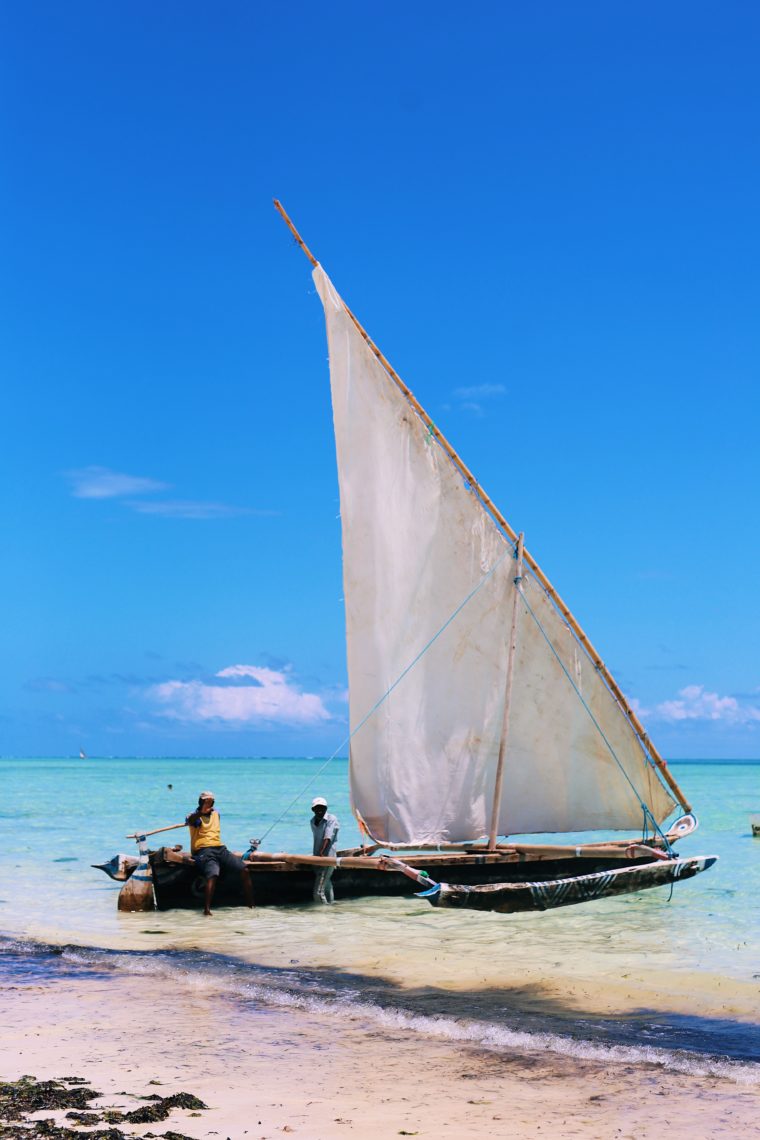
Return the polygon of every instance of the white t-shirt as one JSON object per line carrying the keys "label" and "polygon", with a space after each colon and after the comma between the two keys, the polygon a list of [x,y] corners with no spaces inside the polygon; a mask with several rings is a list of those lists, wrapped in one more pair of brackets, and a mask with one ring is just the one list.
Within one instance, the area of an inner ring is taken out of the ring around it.
{"label": "white t-shirt", "polygon": [[326,837],[330,840],[328,848],[324,854],[331,855],[336,844],[339,828],[339,820],[327,811],[318,824],[312,816],[311,827],[314,839],[313,846],[313,855],[322,855],[322,846]]}

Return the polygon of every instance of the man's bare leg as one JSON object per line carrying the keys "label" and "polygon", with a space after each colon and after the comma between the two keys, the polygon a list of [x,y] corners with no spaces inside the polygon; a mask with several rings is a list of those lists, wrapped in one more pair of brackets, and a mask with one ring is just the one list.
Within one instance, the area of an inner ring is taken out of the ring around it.
{"label": "man's bare leg", "polygon": [[241,873],[241,884],[246,904],[249,908],[253,909],[255,905],[252,885],[249,871],[245,868]]}
{"label": "man's bare leg", "polygon": [[217,881],[217,876],[206,879],[204,894],[204,916],[212,916],[211,908],[211,904],[215,890]]}

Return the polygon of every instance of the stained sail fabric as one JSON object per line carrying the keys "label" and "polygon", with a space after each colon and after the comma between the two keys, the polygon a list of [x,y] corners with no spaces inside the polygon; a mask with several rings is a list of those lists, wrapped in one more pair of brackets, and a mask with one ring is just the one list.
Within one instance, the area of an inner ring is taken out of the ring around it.
{"label": "stained sail fabric", "polygon": [[[375,840],[393,845],[470,841],[488,833],[504,710],[515,563],[510,545],[430,431],[367,345],[323,270],[318,265],[313,276],[326,313],[341,508],[351,731],[350,779],[353,810]],[[537,581],[527,575],[518,607],[518,633],[510,720],[498,830],[501,835],[529,832],[641,827],[643,800],[659,822],[671,812],[674,803],[649,765],[630,724]]]}
{"label": "stained sail fabric", "polygon": [[536,578],[526,573],[522,585],[525,601],[517,606],[517,642],[507,755],[500,815],[502,833],[587,830],[643,827],[642,802],[660,823],[670,814],[676,804],[647,759],[630,723],[593,664]]}

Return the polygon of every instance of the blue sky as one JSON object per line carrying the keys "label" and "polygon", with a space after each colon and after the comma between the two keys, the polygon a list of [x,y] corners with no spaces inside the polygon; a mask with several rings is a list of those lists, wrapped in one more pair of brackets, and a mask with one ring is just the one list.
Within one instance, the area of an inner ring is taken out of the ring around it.
{"label": "blue sky", "polygon": [[0,565],[4,653],[0,661],[0,753],[11,754],[327,754],[345,737],[347,708],[338,508],[323,319],[306,264],[270,203],[278,195],[343,295],[539,559],[669,757],[760,756],[758,468],[758,8],[750,3],[402,4],[86,3],[6,5],[0,18],[3,414],[0,423],[4,552]]}

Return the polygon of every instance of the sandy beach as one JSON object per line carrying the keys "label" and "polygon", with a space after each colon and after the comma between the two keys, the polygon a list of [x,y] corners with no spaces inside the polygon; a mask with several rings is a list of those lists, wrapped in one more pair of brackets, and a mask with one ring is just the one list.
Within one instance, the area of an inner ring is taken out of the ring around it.
{"label": "sandy beach", "polygon": [[[663,1066],[592,1062],[548,1052],[494,1052],[460,1043],[366,1029],[359,1018],[347,1016],[344,1024],[311,1011],[244,1007],[205,992],[202,985],[172,993],[159,990],[155,979],[115,975],[4,985],[1,1036],[4,1080],[30,1073],[42,1080],[71,1075],[83,1077],[104,1096],[92,1105],[134,1109],[144,1094],[192,1092],[210,1107],[198,1116],[177,1108],[163,1127],[196,1138],[211,1136],[268,1140],[290,1133],[313,1140],[360,1135],[381,1140],[399,1135],[518,1138],[541,1135],[607,1140],[612,1137],[735,1137],[753,1134],[760,1109],[760,1088],[720,1077],[668,1072]],[[143,1136],[157,1125],[131,1126],[134,1136]]]}

